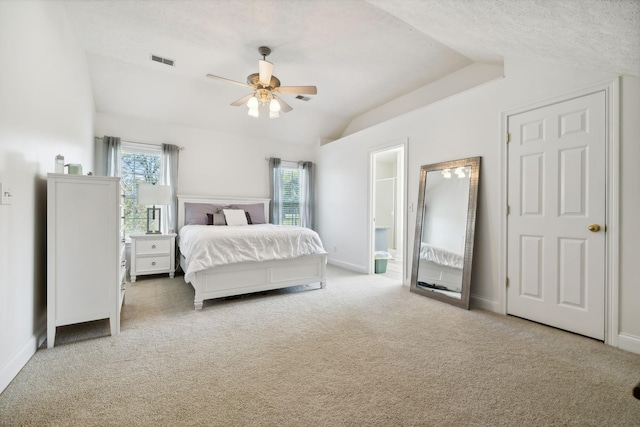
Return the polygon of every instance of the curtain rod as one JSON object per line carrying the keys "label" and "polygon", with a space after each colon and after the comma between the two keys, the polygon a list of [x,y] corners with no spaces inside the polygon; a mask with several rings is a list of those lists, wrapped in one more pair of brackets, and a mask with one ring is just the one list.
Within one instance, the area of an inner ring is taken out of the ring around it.
{"label": "curtain rod", "polygon": [[[280,159],[281,161],[288,162],[297,163],[304,162],[308,162],[306,161],[301,161],[303,160],[296,161],[292,160]],[[271,159],[266,157],[265,156],[265,160],[269,161]]]}
{"label": "curtain rod", "polygon": [[[162,143],[156,143],[142,142],[127,140],[126,140],[122,138],[121,139],[122,142],[139,144],[144,145],[162,146]],[[184,150],[185,148],[186,147],[178,146],[179,150]],[[101,140],[103,140],[103,137],[95,137]]]}
{"label": "curtain rod", "polygon": [[[132,143],[146,145],[160,146],[163,144],[161,143],[154,143],[142,142],[127,140],[121,139],[122,142]],[[185,148],[186,147],[178,146],[179,150],[184,150]]]}

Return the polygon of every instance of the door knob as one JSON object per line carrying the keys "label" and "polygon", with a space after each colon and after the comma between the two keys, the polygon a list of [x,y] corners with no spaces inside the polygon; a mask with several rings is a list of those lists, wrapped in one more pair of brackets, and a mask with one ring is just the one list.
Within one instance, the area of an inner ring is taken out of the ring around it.
{"label": "door knob", "polygon": [[588,230],[592,232],[596,232],[600,231],[600,227],[601,228],[598,224],[592,224],[588,226]]}

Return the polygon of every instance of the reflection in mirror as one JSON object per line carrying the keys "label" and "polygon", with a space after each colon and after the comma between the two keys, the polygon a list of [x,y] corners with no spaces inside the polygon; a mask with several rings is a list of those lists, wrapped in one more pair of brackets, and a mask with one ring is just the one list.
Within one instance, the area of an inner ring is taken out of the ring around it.
{"label": "reflection in mirror", "polygon": [[480,157],[470,158],[421,166],[412,276],[410,291],[469,309],[470,283],[477,200]]}

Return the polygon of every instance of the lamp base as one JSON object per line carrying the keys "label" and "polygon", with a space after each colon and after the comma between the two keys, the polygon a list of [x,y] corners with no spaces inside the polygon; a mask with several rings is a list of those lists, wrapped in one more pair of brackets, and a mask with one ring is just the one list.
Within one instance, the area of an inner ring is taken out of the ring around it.
{"label": "lamp base", "polygon": [[153,208],[147,208],[147,229],[146,234],[162,234],[160,230],[160,226],[161,222],[160,220],[161,216],[161,209],[154,206]]}

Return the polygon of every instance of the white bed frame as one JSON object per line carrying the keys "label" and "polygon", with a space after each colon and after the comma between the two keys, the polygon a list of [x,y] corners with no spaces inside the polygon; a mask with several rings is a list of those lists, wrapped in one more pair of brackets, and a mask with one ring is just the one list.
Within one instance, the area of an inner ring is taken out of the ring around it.
{"label": "white bed frame", "polygon": [[450,291],[461,292],[462,275],[463,271],[452,267],[441,265],[431,261],[421,259],[419,260],[418,281],[424,282],[432,284],[446,286]]}
{"label": "white bed frame", "polygon": [[[294,286],[319,282],[321,288],[326,288],[326,270],[327,254],[309,255],[293,259],[258,262],[246,262],[227,265],[196,272],[191,283],[195,291],[194,304],[195,309],[202,309],[204,300],[284,288]],[[268,221],[270,199],[258,198],[242,198],[178,195],[178,231],[185,223],[185,203],[207,203],[221,205],[263,203],[265,208],[265,217]],[[186,271],[185,258],[180,254],[180,266]]]}

